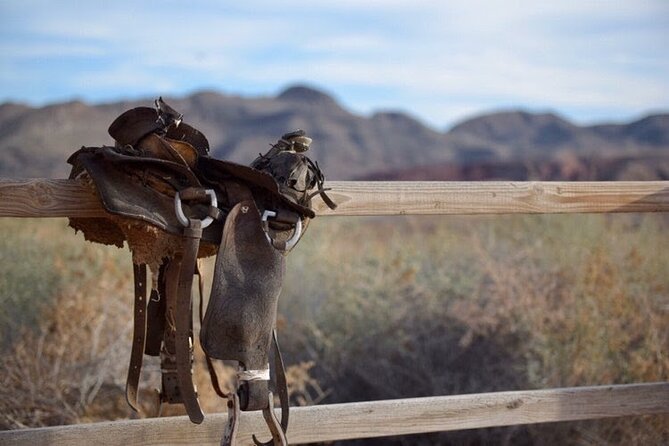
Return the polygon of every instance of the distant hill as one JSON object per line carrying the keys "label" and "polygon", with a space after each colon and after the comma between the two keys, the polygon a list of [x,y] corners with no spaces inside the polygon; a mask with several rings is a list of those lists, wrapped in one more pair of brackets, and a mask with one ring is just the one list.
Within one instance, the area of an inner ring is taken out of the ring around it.
{"label": "distant hill", "polygon": [[[605,177],[632,179],[669,178],[669,114],[652,115],[631,123],[578,126],[557,115],[513,110],[486,114],[463,121],[446,132],[436,131],[404,113],[380,112],[368,117],[353,114],[324,92],[303,86],[292,86],[275,97],[248,98],[205,91],[182,98],[164,98],[184,115],[186,121],[203,131],[209,139],[214,156],[246,164],[287,131],[302,127],[314,138],[313,155],[331,179],[380,178],[415,179],[507,179],[548,178],[601,179]],[[152,98],[138,101],[91,105],[80,102],[69,102],[37,108],[11,103],[0,104],[0,177],[64,177],[70,169],[65,161],[69,154],[83,145],[94,146],[113,143],[106,130],[114,118],[126,109],[137,106],[151,106]]]}

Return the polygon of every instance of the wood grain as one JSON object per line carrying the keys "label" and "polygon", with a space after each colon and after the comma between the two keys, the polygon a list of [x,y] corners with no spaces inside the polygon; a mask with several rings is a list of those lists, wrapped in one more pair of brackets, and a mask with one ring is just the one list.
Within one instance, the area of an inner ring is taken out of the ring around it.
{"label": "wood grain", "polygon": [[0,179],[0,217],[65,217],[69,216],[88,217],[96,217],[105,215],[96,193],[84,182],[77,180],[55,179]]}
{"label": "wood grain", "polygon": [[514,182],[492,181],[488,182],[331,182],[327,184],[333,189],[328,193],[339,206],[336,211],[331,211],[320,201],[315,204],[319,215],[396,215],[413,214],[456,215],[477,214],[592,213],[615,212],[669,212],[669,181],[627,182]]}
{"label": "wood grain", "polygon": [[[333,189],[328,193],[339,206],[332,212],[318,197],[313,202],[318,215],[327,216],[417,215],[496,214],[643,212],[669,212],[669,181],[624,182],[389,182],[333,181],[327,184]],[[35,179],[24,180],[0,179],[0,217],[64,217],[68,216],[89,217],[104,215],[96,195],[87,184],[74,180]]]}
{"label": "wood grain", "polygon": [[[291,444],[364,438],[535,423],[582,420],[635,415],[662,414],[669,413],[669,383],[637,384],[505,392],[379,401],[292,408],[288,436]],[[0,432],[0,443],[20,446],[37,444],[44,445],[148,445],[219,444],[226,414],[207,415],[204,424],[193,425],[184,417],[135,420]],[[260,433],[261,441],[270,438],[260,413],[242,413],[238,444],[251,444],[251,433]]]}

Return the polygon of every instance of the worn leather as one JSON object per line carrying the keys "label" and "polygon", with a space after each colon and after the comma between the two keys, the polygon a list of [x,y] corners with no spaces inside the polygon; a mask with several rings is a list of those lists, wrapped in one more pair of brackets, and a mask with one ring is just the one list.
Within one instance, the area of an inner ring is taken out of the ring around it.
{"label": "worn leather", "polygon": [[159,268],[156,286],[151,292],[146,312],[146,337],[144,354],[151,356],[159,356],[165,327],[166,297],[166,269],[168,261],[165,261]]}
{"label": "worn leather", "polygon": [[[239,361],[245,370],[261,370],[268,367],[272,333],[275,325],[279,294],[281,290],[286,258],[269,243],[262,228],[259,210],[253,201],[242,201],[233,208],[226,219],[222,239],[216,261],[211,293],[200,334],[200,339],[204,352],[213,358]],[[242,410],[259,410],[267,407],[267,381],[252,381],[245,384],[248,397],[240,402]]]}
{"label": "worn leather", "polygon": [[140,265],[133,265],[135,291],[133,342],[131,349],[131,357],[127,375],[126,388],[126,400],[130,407],[137,412],[140,412],[138,403],[137,402],[139,381],[145,345],[146,333],[146,317],[147,273],[146,264]]}
{"label": "worn leather", "polygon": [[158,120],[158,112],[155,108],[143,107],[138,107],[129,110],[123,113],[113,121],[108,130],[111,137],[120,145],[135,145],[145,136],[161,129],[161,125]]}
{"label": "worn leather", "polygon": [[202,233],[201,222],[197,220],[191,220],[189,225],[184,231],[184,246],[180,268],[178,274],[175,321],[176,332],[175,345],[176,351],[177,375],[179,387],[188,416],[193,423],[200,424],[205,418],[200,408],[193,382],[191,369],[193,360],[192,339],[192,286],[200,240]]}

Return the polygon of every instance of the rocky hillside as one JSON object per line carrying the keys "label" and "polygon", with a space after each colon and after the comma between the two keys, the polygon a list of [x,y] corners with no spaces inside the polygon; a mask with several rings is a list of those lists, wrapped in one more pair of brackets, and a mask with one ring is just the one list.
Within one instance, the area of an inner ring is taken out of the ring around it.
{"label": "rocky hillside", "polygon": [[[380,112],[368,117],[353,114],[323,92],[302,86],[293,86],[274,97],[249,98],[210,92],[200,92],[184,98],[165,98],[169,103],[184,114],[186,121],[203,131],[210,141],[214,156],[246,164],[285,131],[303,127],[314,139],[313,154],[331,179],[375,178],[428,179],[553,178],[600,179],[603,168],[608,177],[631,179],[669,178],[669,114],[652,115],[631,123],[578,126],[555,114],[535,114],[522,111],[503,111],[471,118],[444,132],[433,130],[404,113]],[[0,177],[65,177],[69,170],[65,161],[69,154],[83,145],[94,146],[113,143],[107,133],[107,127],[119,113],[131,107],[152,105],[152,97],[137,101],[94,105],[71,102],[37,108],[11,103],[0,105]],[[480,167],[476,174],[467,173],[476,166]]]}

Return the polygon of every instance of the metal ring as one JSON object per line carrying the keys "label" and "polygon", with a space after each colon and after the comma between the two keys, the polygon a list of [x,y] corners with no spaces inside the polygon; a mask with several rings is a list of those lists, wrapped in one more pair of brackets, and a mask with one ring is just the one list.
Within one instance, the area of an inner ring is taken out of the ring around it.
{"label": "metal ring", "polygon": [[[183,211],[181,199],[178,190],[174,198],[175,211],[177,219],[184,227],[189,227],[191,219],[187,218]],[[217,207],[217,198],[214,189],[206,189],[205,192],[210,198],[210,206]],[[203,229],[209,226],[213,221],[213,217],[207,216],[205,219],[201,220]]]}
{"label": "metal ring", "polygon": [[[293,235],[290,239],[286,241],[285,250],[289,250],[293,248],[299,240],[302,230],[302,223],[301,219],[298,219],[295,227]],[[269,217],[276,217],[277,213],[274,211],[269,210],[265,210],[262,215],[262,221],[265,222],[267,221]],[[265,232],[266,237],[269,242],[273,245],[273,241],[267,232]]]}

